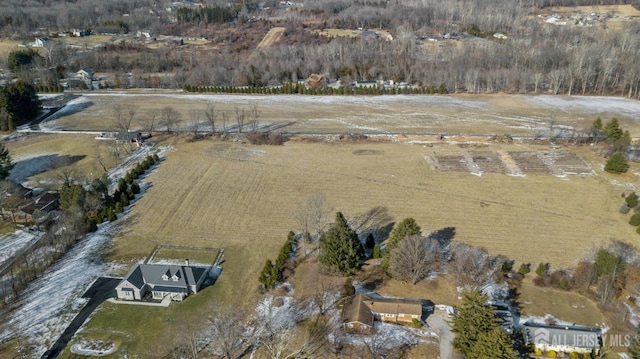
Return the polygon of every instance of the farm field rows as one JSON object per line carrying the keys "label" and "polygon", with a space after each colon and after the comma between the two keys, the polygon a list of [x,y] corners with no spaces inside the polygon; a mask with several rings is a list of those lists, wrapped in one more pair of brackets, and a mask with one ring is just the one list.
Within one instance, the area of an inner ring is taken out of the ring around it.
{"label": "farm field rows", "polygon": [[[556,129],[588,128],[598,115],[605,121],[615,116],[619,118],[621,125],[635,137],[640,137],[640,123],[635,116],[640,110],[639,102],[622,98],[604,97],[584,97],[499,95],[385,96],[312,96],[278,95],[263,96],[255,95],[229,95],[189,94],[159,91],[145,93],[135,92],[106,92],[84,93],[42,126],[47,128],[63,130],[77,130],[114,131],[113,105],[132,106],[136,111],[136,118],[147,116],[148,112],[170,106],[179,111],[182,119],[178,127],[188,131],[191,126],[191,111],[201,111],[202,131],[206,128],[204,124],[204,111],[209,101],[213,102],[218,110],[227,114],[227,130],[236,127],[234,112],[236,107],[248,109],[249,104],[255,103],[260,111],[259,127],[297,133],[339,133],[354,132],[374,134],[396,133],[419,134],[429,133],[462,134],[508,134],[522,136],[533,136],[547,132],[552,121]],[[221,114],[216,124],[218,130],[223,126]],[[139,124],[133,121],[133,129]],[[163,128],[156,124],[156,129]]]}

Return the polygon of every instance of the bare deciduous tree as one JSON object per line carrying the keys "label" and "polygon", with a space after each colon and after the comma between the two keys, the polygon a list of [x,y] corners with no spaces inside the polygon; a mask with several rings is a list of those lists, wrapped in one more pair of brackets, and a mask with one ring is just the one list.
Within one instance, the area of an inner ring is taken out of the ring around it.
{"label": "bare deciduous tree", "polygon": [[144,131],[148,132],[149,137],[152,137],[152,133],[155,126],[157,122],[160,117],[160,115],[159,111],[155,110],[149,110],[146,114],[146,115],[138,119],[138,123]]}
{"label": "bare deciduous tree", "polygon": [[258,123],[260,116],[260,112],[257,103],[253,102],[252,101],[249,105],[249,117],[250,121],[251,131],[257,131],[258,127]]}
{"label": "bare deciduous tree", "polygon": [[211,346],[219,357],[230,359],[236,359],[246,348],[250,342],[250,338],[247,338],[247,331],[243,322],[245,319],[241,312],[238,308],[230,306],[217,308],[215,316],[210,319],[210,327],[212,331],[212,339]]}
{"label": "bare deciduous tree", "polygon": [[198,138],[198,133],[200,125],[200,113],[196,110],[191,110],[189,113],[189,119],[190,123],[191,131],[195,140]]}
{"label": "bare deciduous tree", "polygon": [[160,113],[160,117],[161,123],[166,129],[167,133],[171,133],[178,123],[181,117],[181,114],[171,106],[166,106],[161,109]]}
{"label": "bare deciduous tree", "polygon": [[238,133],[242,133],[242,130],[244,126],[245,116],[246,118],[245,109],[243,108],[241,109],[237,103],[234,109],[234,113],[236,121],[238,127],[237,128]]}
{"label": "bare deciduous tree", "polygon": [[218,112],[213,101],[209,101],[206,108],[205,112],[205,116],[209,125],[211,126],[211,135],[215,134],[215,123],[217,119],[218,115]]}
{"label": "bare deciduous tree", "polygon": [[428,274],[430,270],[434,269],[434,265],[439,263],[440,253],[438,242],[430,237],[416,236],[410,236],[403,239],[391,253],[391,258],[390,269],[394,276],[402,280],[409,280],[413,286]]}
{"label": "bare deciduous tree", "polygon": [[[330,220],[333,207],[328,202],[325,195],[320,193],[316,193],[308,196],[300,202],[294,216],[295,220],[304,232],[304,235],[311,237],[311,233],[319,237]],[[311,238],[307,238],[309,241]]]}

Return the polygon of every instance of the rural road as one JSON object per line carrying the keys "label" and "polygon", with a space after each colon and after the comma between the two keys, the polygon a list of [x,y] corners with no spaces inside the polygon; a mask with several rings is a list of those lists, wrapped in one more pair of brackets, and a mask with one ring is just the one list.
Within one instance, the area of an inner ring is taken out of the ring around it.
{"label": "rural road", "polygon": [[451,331],[446,312],[445,311],[436,309],[426,320],[428,324],[439,336],[439,342],[440,354],[439,358],[443,359],[452,358],[453,356],[453,341],[454,335]]}
{"label": "rural road", "polygon": [[99,277],[94,283],[81,297],[90,299],[49,350],[42,355],[41,359],[55,359],[64,349],[76,332],[83,324],[97,307],[108,298],[115,297],[116,293],[115,288],[122,279],[116,278],[111,278]]}

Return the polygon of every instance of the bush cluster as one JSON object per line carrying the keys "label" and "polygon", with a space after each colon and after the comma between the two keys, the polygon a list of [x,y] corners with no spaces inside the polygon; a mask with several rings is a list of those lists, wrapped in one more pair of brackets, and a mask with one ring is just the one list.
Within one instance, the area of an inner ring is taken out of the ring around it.
{"label": "bush cluster", "polygon": [[63,89],[62,85],[51,85],[39,84],[34,86],[37,92],[42,93],[62,93]]}
{"label": "bush cluster", "polygon": [[259,281],[264,287],[264,289],[269,290],[273,288],[279,282],[285,279],[285,270],[290,262],[291,255],[295,252],[296,237],[294,232],[290,231],[286,241],[282,247],[274,263],[268,258],[259,277]]}
{"label": "bush cluster", "polygon": [[147,156],[143,162],[139,163],[125,175],[125,177],[119,179],[117,188],[111,197],[111,201],[97,214],[95,220],[97,224],[107,221],[113,221],[117,219],[117,214],[122,213],[125,207],[129,205],[130,201],[134,199],[136,195],[140,193],[140,188],[136,180],[150,168],[159,159],[157,155]]}

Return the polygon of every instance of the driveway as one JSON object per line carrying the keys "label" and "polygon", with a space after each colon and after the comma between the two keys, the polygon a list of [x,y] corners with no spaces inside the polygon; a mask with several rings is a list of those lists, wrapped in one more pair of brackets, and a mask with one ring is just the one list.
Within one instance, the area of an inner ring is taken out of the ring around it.
{"label": "driveway", "polygon": [[111,278],[99,277],[94,283],[81,297],[90,299],[87,303],[77,315],[50,349],[43,354],[41,359],[55,359],[64,349],[76,332],[88,318],[93,311],[105,300],[116,296],[115,287],[121,282],[121,278]]}
{"label": "driveway", "polygon": [[450,320],[444,310],[435,309],[434,313],[427,317],[426,321],[432,330],[436,332],[439,336],[440,359],[446,359],[453,358],[453,344],[454,334],[451,332],[448,320]]}

